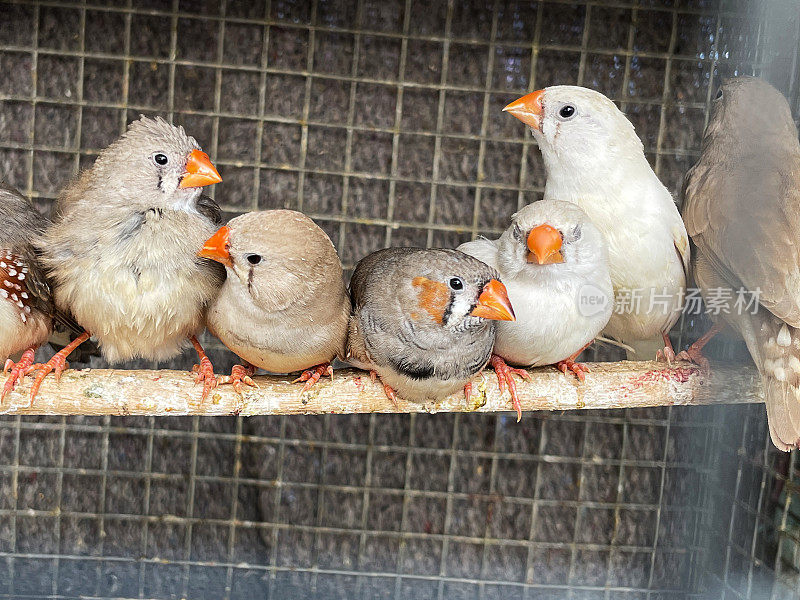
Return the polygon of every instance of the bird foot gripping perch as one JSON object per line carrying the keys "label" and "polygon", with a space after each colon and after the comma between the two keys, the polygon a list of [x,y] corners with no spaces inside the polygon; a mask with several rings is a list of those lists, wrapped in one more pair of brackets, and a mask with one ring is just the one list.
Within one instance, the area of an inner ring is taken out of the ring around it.
{"label": "bird foot gripping perch", "polygon": [[332,381],[334,372],[331,363],[324,363],[303,371],[302,375],[294,380],[293,383],[306,382],[300,394],[307,393],[320,379],[325,374],[329,375]]}
{"label": "bird foot gripping perch", "polygon": [[463,389],[465,398],[465,403],[468,407],[472,395],[473,385],[471,380],[465,384]]}
{"label": "bird foot gripping perch", "polygon": [[590,371],[589,367],[584,363],[576,362],[569,358],[557,363],[557,368],[565,375],[571,371],[581,382],[585,381],[585,373]]}
{"label": "bird foot gripping perch", "polygon": [[656,361],[666,361],[668,366],[672,366],[672,362],[676,360],[676,356],[670,339],[668,333],[662,333],[664,344],[664,348],[657,351],[656,356]]}
{"label": "bird foot gripping perch", "polygon": [[205,401],[212,389],[216,388],[220,382],[214,374],[213,366],[196,336],[191,336],[190,340],[196,351],[200,360],[199,364],[193,366],[192,372],[196,374],[195,384],[203,382],[203,390],[201,398],[201,402]]}
{"label": "bird foot gripping perch", "polygon": [[572,372],[580,382],[585,382],[585,373],[590,371],[589,367],[584,363],[576,362],[576,360],[584,350],[585,350],[591,345],[592,341],[590,341],[580,349],[567,358],[556,363],[556,368],[566,376],[568,372]]}
{"label": "bird foot gripping perch", "polygon": [[37,395],[40,387],[46,376],[52,372],[55,374],[56,381],[59,382],[63,371],[69,368],[69,363],[65,360],[76,348],[91,337],[90,332],[84,332],[52,357],[47,363],[41,363],[33,365],[29,368],[29,372],[38,371],[37,375],[31,388],[30,401],[30,406],[32,406]]}
{"label": "bird foot gripping perch", "polygon": [[485,406],[487,400],[486,393],[486,382],[482,370],[476,375],[481,379],[477,384],[477,390],[475,390],[476,384],[476,380],[474,379],[467,382],[464,387],[465,405],[468,410],[473,411]]}
{"label": "bird foot gripping perch", "polygon": [[510,367],[499,355],[491,355],[490,363],[496,374],[501,395],[503,394],[507,385],[512,401],[513,407],[517,414],[517,423],[521,420],[522,413],[521,404],[519,400],[514,379],[511,374],[519,375],[523,380],[530,381],[530,375],[526,370]]}
{"label": "bird foot gripping perch", "polygon": [[[391,402],[394,408],[399,411],[398,397],[395,390],[390,386],[388,384],[384,384],[381,379],[381,384],[383,385],[384,391],[387,397]],[[379,376],[375,370],[370,370],[370,379],[374,384],[379,378]]]}
{"label": "bird foot gripping perch", "polygon": [[715,323],[707,332],[696,341],[686,350],[679,353],[676,357],[677,360],[684,360],[698,365],[704,374],[708,375],[711,370],[709,360],[703,355],[702,350],[708,342],[724,328],[721,324]]}
{"label": "bird foot gripping perch", "polygon": [[698,347],[693,343],[688,349],[677,354],[676,359],[693,363],[697,365],[705,375],[709,374],[711,370],[709,361],[702,353],[702,345]]}
{"label": "bird foot gripping perch", "polygon": [[15,388],[16,384],[20,381],[33,370],[34,353],[35,349],[32,348],[25,351],[19,361],[15,364],[10,358],[6,362],[3,371],[3,375],[9,375],[4,385],[2,393],[0,396],[0,401],[3,401],[8,394]]}
{"label": "bird foot gripping perch", "polygon": [[239,396],[243,396],[242,384],[252,387],[258,388],[259,386],[253,381],[252,377],[255,373],[257,369],[254,365],[248,363],[243,365],[233,365],[230,376],[224,376],[219,378],[218,385],[231,384]]}

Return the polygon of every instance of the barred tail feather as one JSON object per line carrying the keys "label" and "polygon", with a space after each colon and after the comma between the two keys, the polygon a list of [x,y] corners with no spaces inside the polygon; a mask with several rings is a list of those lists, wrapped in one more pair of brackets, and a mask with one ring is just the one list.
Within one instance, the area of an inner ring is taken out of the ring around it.
{"label": "barred tail feather", "polygon": [[792,327],[771,315],[762,315],[756,317],[760,322],[754,331],[758,344],[758,353],[753,353],[754,348],[750,348],[761,374],[764,387],[769,427],[771,438],[776,447],[784,451],[792,450],[800,445],[800,330]]}
{"label": "barred tail feather", "polygon": [[789,451],[797,447],[800,440],[800,424],[797,419],[800,415],[800,390],[796,387],[791,386],[768,375],[763,375],[768,421],[771,440],[776,447],[783,451]]}

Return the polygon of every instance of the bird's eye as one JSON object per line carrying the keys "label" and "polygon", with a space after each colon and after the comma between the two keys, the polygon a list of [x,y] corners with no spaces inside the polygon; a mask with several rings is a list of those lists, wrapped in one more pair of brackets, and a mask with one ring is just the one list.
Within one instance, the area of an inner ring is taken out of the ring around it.
{"label": "bird's eye", "polygon": [[572,118],[576,113],[576,108],[570,104],[565,104],[559,111],[559,115],[562,119],[566,120]]}
{"label": "bird's eye", "polygon": [[156,153],[153,157],[154,162],[159,165],[162,166],[166,165],[169,161],[167,156],[165,154],[161,153]]}
{"label": "bird's eye", "polygon": [[463,289],[463,282],[460,278],[456,277],[449,279],[449,284],[450,288],[457,291]]}
{"label": "bird's eye", "polygon": [[262,256],[257,254],[250,254],[246,256],[247,261],[252,265],[258,265],[262,260]]}
{"label": "bird's eye", "polygon": [[580,239],[582,234],[581,224],[577,224],[573,230],[572,235],[572,241],[576,241]]}
{"label": "bird's eye", "polygon": [[720,87],[717,92],[715,98],[715,100],[719,100],[722,99],[723,95],[723,91],[721,87]]}

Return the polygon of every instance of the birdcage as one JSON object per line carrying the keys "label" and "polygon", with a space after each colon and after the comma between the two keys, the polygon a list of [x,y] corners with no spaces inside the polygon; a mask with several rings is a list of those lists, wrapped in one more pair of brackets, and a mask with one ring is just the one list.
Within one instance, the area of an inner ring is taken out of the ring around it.
{"label": "birdcage", "polygon": [[[762,404],[716,404],[709,406],[530,412],[518,423],[507,414],[396,414],[230,417],[109,416],[3,417],[0,421],[0,598],[377,599],[779,599],[800,597],[800,525],[797,454],[777,453],[769,443]],[[500,108],[523,93],[552,84],[577,84],[597,89],[615,100],[633,122],[655,171],[678,198],[684,174],[697,157],[711,98],[722,77],[755,73],[774,83],[797,109],[800,7],[795,0],[563,0],[516,2],[388,0],[1,0],[0,5],[0,175],[48,212],[61,187],[140,114],[161,115],[185,126],[213,157],[225,180],[212,193],[228,214],[287,206],[310,214],[335,242],[347,271],[368,252],[388,245],[453,246],[482,234],[500,234],[514,210],[542,197],[545,168],[530,133]],[[686,317],[672,335],[683,346],[702,331],[703,324]],[[208,337],[216,367],[230,367],[233,358]],[[717,356],[747,360],[739,345],[717,345]],[[189,355],[172,366],[190,367]]]}

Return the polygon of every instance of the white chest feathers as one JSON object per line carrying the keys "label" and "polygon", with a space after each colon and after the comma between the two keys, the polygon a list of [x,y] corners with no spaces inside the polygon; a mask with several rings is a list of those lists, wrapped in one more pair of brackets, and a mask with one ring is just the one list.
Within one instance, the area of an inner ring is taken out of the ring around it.
{"label": "white chest feathers", "polygon": [[196,253],[213,230],[213,226],[199,215],[180,211],[160,212],[150,211],[134,229],[129,224],[103,234],[83,252],[76,251],[61,270],[55,295],[57,304],[71,311],[80,324],[97,337],[106,360],[116,362],[138,357],[155,360],[164,360],[178,353],[189,335],[196,333],[201,327],[205,308],[217,293],[220,282],[219,276],[213,265],[196,257]]}
{"label": "white chest feathers", "polygon": [[506,280],[506,285],[516,316],[516,321],[498,323],[495,352],[510,363],[522,366],[539,366],[553,364],[565,359],[580,350],[597,336],[606,324],[612,312],[613,295],[608,273],[604,268],[595,279],[564,278],[559,286],[527,281],[523,278]]}

